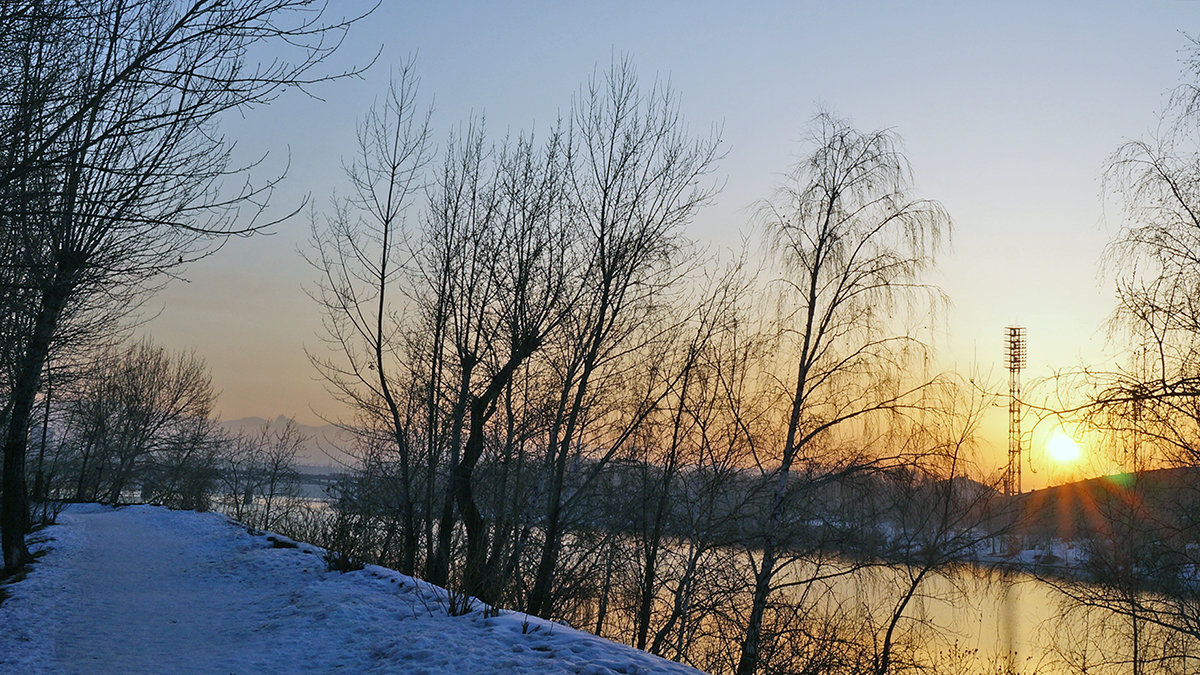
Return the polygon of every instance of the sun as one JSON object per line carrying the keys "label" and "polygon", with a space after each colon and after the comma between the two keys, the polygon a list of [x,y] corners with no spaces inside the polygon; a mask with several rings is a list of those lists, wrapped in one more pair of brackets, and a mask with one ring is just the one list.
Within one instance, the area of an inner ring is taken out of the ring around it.
{"label": "sun", "polygon": [[1046,451],[1050,458],[1059,463],[1070,463],[1080,459],[1082,452],[1080,445],[1061,429],[1055,429],[1046,442]]}

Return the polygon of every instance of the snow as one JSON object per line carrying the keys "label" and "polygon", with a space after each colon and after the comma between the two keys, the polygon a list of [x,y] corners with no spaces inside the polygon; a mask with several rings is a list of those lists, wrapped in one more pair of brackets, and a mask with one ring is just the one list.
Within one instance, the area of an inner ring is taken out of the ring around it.
{"label": "snow", "polygon": [[694,670],[559,624],[516,613],[476,611],[456,618],[446,614],[446,591],[376,565],[350,573],[327,572],[322,549],[302,543],[292,549],[287,538],[250,531],[222,516],[138,506],[116,509],[93,505],[70,506],[55,525],[31,536],[31,549],[45,551],[25,579],[3,587],[10,597],[0,606],[0,673],[266,673],[279,672],[416,673],[572,673],[595,675],[698,672]]}

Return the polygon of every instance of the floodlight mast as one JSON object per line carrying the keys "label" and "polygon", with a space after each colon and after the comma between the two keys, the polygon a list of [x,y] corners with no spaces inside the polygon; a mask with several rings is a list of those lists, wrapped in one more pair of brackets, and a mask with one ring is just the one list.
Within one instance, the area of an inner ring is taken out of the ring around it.
{"label": "floodlight mast", "polygon": [[1025,368],[1027,357],[1025,327],[1009,326],[1005,330],[1005,364],[1009,371],[1009,438],[1008,463],[1004,476],[1004,490],[1007,495],[1016,495],[1022,493],[1021,476],[1021,383],[1020,372]]}

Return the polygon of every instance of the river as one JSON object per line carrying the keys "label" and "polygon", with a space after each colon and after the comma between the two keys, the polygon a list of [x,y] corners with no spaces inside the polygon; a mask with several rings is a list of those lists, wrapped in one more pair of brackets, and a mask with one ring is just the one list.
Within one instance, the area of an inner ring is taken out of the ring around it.
{"label": "river", "polygon": [[[905,609],[897,631],[901,654],[907,649],[912,661],[930,665],[935,672],[966,675],[1002,673],[1039,674],[1200,673],[1200,643],[1108,609],[1081,607],[1059,589],[1079,592],[1088,588],[1068,581],[1047,582],[1027,574],[976,568],[962,568],[926,577]],[[857,616],[868,625],[859,638],[879,642],[893,610],[912,576],[913,569],[872,568],[824,582],[820,591],[798,586],[810,603],[826,609],[836,607],[848,616]],[[1134,669],[1134,639],[1136,630],[1139,670]],[[799,579],[800,568],[788,571]],[[811,575],[810,564],[802,568]]]}

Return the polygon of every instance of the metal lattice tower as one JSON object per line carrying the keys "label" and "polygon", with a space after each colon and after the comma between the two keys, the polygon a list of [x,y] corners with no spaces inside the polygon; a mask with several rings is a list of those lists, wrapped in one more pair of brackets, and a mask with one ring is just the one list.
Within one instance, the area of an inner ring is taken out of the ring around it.
{"label": "metal lattice tower", "polygon": [[1021,494],[1021,413],[1020,400],[1021,386],[1020,371],[1026,366],[1026,339],[1024,327],[1010,326],[1005,328],[1005,364],[1009,371],[1009,440],[1008,463],[1004,478],[1004,489],[1007,495]]}

